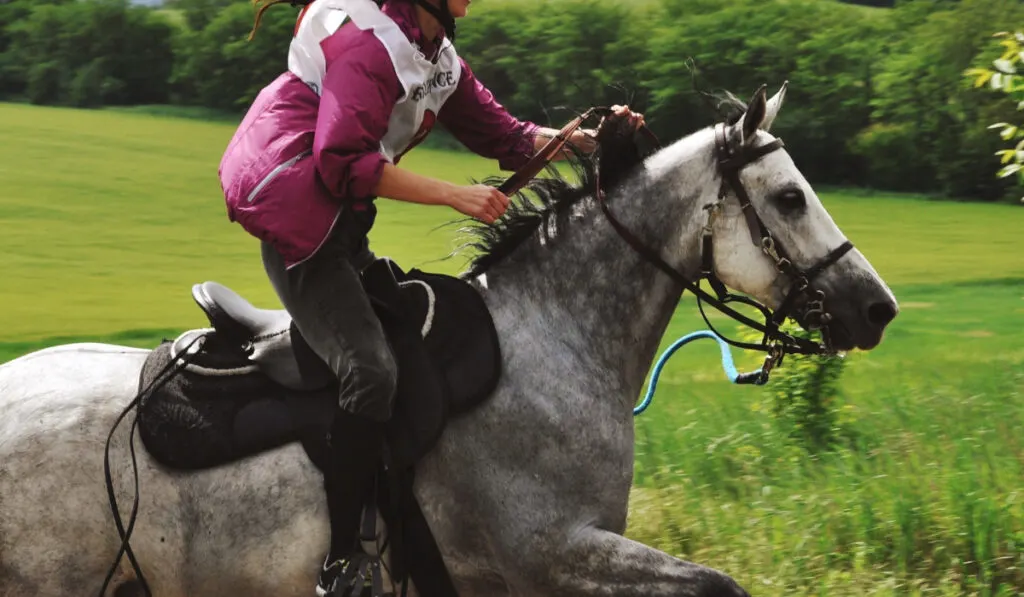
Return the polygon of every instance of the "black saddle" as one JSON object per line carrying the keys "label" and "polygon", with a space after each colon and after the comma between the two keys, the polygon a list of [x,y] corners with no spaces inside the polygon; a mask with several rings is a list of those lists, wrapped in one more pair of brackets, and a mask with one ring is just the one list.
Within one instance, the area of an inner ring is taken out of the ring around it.
{"label": "black saddle", "polygon": [[[193,286],[193,297],[209,319],[212,328],[191,330],[155,349],[143,368],[139,387],[148,388],[172,360],[189,363],[143,397],[139,407],[139,432],[148,450],[160,462],[176,469],[197,470],[225,464],[287,443],[302,441],[318,466],[326,449],[325,439],[338,399],[336,377],[309,347],[285,310],[258,309],[229,288],[212,281]],[[392,261],[381,258],[363,272],[363,282],[395,353],[399,376],[394,414],[387,433],[392,462],[409,467],[432,448],[448,419],[472,409],[493,391],[499,376],[501,359],[496,330],[481,296],[469,283],[457,278],[418,271],[402,272]]]}
{"label": "black saddle", "polygon": [[[311,350],[285,311],[259,309],[225,286],[208,282],[193,287],[193,296],[210,321],[211,328],[191,330],[153,350],[142,370],[137,418],[140,436],[148,452],[164,466],[185,470],[205,469],[226,464],[287,444],[300,441],[313,463],[323,471],[330,461],[327,436],[338,402],[337,380],[327,366]],[[377,260],[363,274],[363,284],[380,319],[398,364],[398,384],[393,416],[387,427],[387,461],[382,462],[375,502],[388,525],[392,556],[391,576],[400,582],[410,577],[425,595],[454,596],[455,591],[436,545],[412,491],[415,463],[434,446],[449,418],[467,412],[491,394],[499,379],[501,359],[496,330],[482,297],[469,283],[457,278],[413,270],[405,274],[390,260]]]}

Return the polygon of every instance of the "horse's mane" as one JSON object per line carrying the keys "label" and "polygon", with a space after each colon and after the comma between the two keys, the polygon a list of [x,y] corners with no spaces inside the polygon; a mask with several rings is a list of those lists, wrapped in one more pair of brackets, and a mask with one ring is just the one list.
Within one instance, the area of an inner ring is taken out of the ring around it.
{"label": "horse's mane", "polygon": [[[565,173],[553,167],[547,167],[547,177],[533,179],[520,191],[510,198],[510,204],[501,219],[491,225],[474,223],[467,229],[471,238],[466,246],[476,250],[476,256],[472,259],[464,276],[473,277],[483,273],[496,263],[504,259],[537,230],[550,217],[567,213],[568,209],[592,192],[597,176],[597,159],[576,153],[567,160],[569,169],[578,182],[572,182]],[[504,179],[492,176],[483,182],[492,186],[499,186]]]}
{"label": "horse's mane", "polygon": [[[553,222],[558,229],[565,227],[569,209],[584,198],[593,194],[598,183],[606,195],[642,167],[643,160],[652,147],[646,151],[638,144],[638,135],[625,119],[610,118],[598,131],[597,140],[598,149],[593,156],[572,152],[568,160],[568,168],[577,182],[572,182],[559,169],[548,166],[548,177],[533,179],[525,188],[510,199],[510,204],[504,216],[494,225],[476,225],[471,228],[473,239],[467,245],[477,250],[477,255],[471,262],[466,276],[478,275],[510,254],[545,222]],[[495,186],[501,184],[501,179],[491,178],[484,182]]]}
{"label": "horse's mane", "polygon": [[[477,250],[463,277],[475,277],[505,258],[552,217],[558,229],[563,228],[568,209],[592,194],[598,179],[605,193],[625,181],[626,177],[634,173],[653,148],[641,149],[633,131],[611,126],[603,127],[598,136],[598,151],[592,156],[575,153],[568,158],[569,169],[578,182],[573,182],[559,170],[553,167],[547,167],[548,177],[534,179],[511,198],[509,208],[499,221],[491,225],[475,223],[466,228],[470,238],[464,247]],[[732,124],[744,114],[747,104],[728,91],[713,93],[697,90],[706,104],[719,120]],[[491,177],[482,182],[494,186],[500,185],[504,179],[497,177]]]}

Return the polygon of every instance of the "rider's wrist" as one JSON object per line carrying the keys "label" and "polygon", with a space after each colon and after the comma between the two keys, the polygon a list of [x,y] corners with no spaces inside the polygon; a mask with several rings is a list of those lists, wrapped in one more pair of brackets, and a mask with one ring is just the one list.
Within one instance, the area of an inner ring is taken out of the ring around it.
{"label": "rider's wrist", "polygon": [[434,185],[432,202],[438,205],[442,205],[451,207],[454,206],[456,194],[459,188],[459,186],[445,181],[439,181],[437,185]]}

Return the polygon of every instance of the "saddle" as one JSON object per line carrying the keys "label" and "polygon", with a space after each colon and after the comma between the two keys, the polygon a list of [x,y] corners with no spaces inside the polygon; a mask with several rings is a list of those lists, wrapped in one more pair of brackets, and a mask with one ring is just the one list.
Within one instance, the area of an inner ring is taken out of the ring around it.
{"label": "saddle", "polygon": [[[310,348],[286,311],[258,309],[232,290],[214,281],[193,286],[193,297],[210,322],[210,327],[190,330],[154,349],[143,367],[139,380],[141,392],[137,418],[140,436],[148,452],[161,464],[179,470],[200,470],[224,465],[294,442],[301,443],[314,465],[323,470],[330,458],[327,437],[338,399],[337,377]],[[398,383],[393,415],[386,432],[387,451],[381,470],[376,504],[391,530],[393,555],[401,558],[400,546],[417,555],[404,566],[392,567],[392,577],[402,579],[407,572],[416,584],[439,587],[429,594],[454,594],[439,554],[411,491],[415,464],[434,446],[448,421],[480,404],[496,388],[502,363],[497,333],[483,298],[468,282],[453,277],[414,270],[405,273],[390,259],[378,259],[362,273],[363,284],[386,333],[398,365]]]}

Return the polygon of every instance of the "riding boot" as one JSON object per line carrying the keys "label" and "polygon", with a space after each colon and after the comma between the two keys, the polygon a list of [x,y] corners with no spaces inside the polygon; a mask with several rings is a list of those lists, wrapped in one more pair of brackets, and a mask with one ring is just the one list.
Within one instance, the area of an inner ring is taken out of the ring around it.
{"label": "riding boot", "polygon": [[331,546],[322,571],[317,589],[318,595],[333,595],[340,575],[344,573],[347,566],[354,564],[353,558],[358,552],[359,539],[358,535],[363,507],[370,496],[380,462],[385,428],[384,424],[339,409],[332,426],[330,439],[331,451],[331,461],[324,474],[324,479],[331,529]]}

